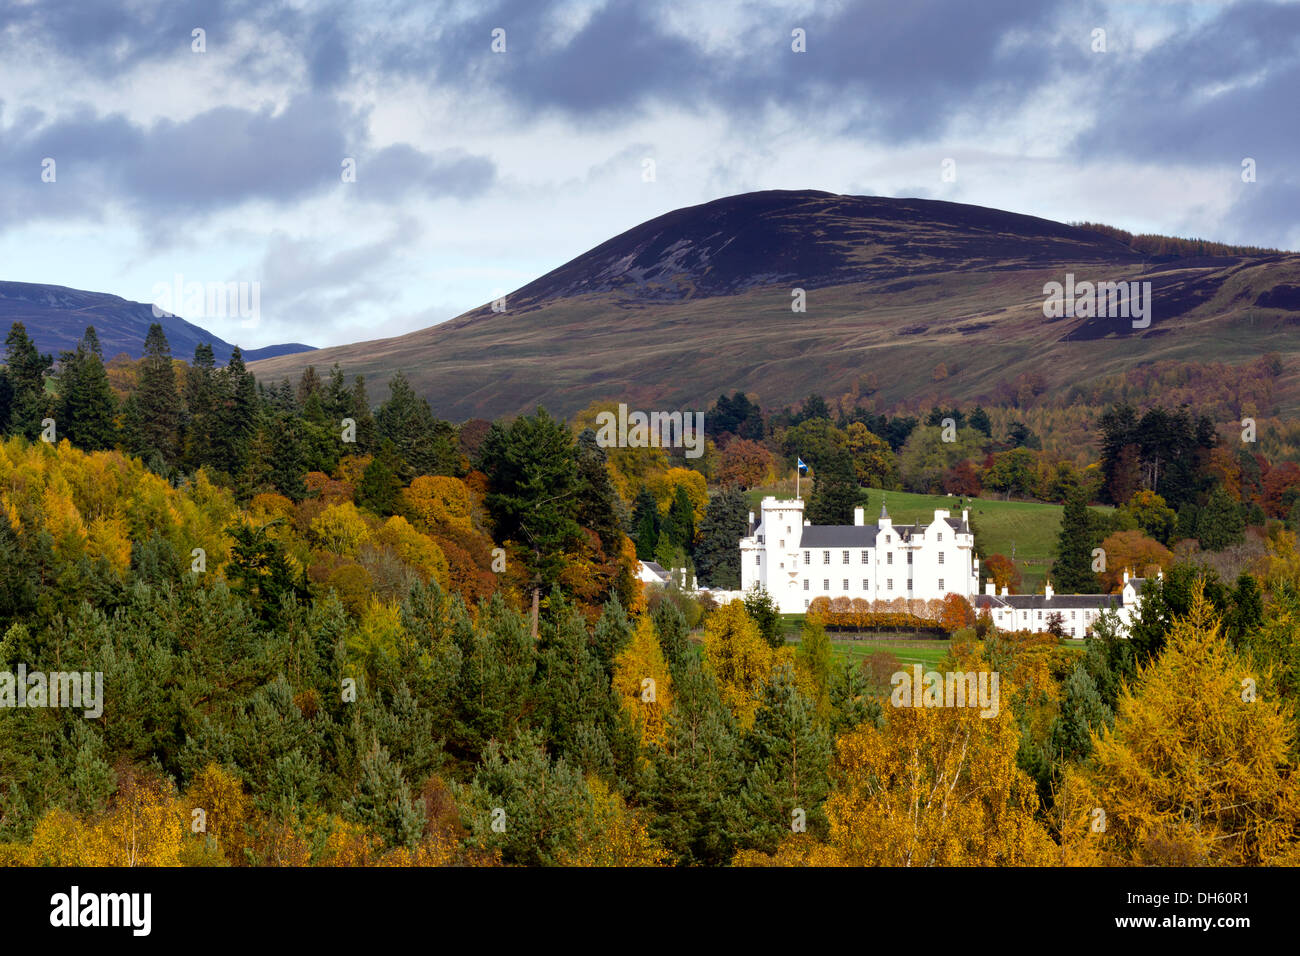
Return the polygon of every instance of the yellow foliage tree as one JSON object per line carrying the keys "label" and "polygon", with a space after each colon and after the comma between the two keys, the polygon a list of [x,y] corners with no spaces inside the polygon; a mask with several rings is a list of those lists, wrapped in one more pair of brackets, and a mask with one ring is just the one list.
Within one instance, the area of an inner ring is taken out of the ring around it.
{"label": "yellow foliage tree", "polygon": [[710,614],[705,623],[704,650],[704,664],[718,682],[720,694],[732,711],[741,727],[747,729],[752,725],[758,705],[757,693],[762,682],[767,679],[778,660],[791,660],[790,655],[778,656],[762,638],[759,630],[740,600],[734,600]]}
{"label": "yellow foliage tree", "polygon": [[[241,781],[232,773],[214,763],[208,763],[193,780],[186,794],[191,820],[190,831],[194,831],[196,819],[202,819],[203,827],[199,832],[209,838],[228,863],[242,863],[241,852],[247,843],[244,828],[251,814],[251,801],[244,791]],[[196,817],[194,810],[202,811],[201,817]]]}
{"label": "yellow foliage tree", "polygon": [[[833,777],[837,786],[824,805],[831,829],[825,845],[792,838],[779,850],[776,858],[790,864],[866,866],[1044,865],[1052,861],[1055,846],[1048,832],[1036,819],[1039,802],[1032,780],[1015,764],[1020,736],[1012,707],[1000,706],[995,716],[983,716],[979,707],[908,707],[888,707],[883,730],[866,723],[837,739]],[[743,858],[736,862],[753,864],[762,860]]]}
{"label": "yellow foliage tree", "polygon": [[379,530],[378,539],[393,549],[404,562],[416,570],[426,580],[435,579],[440,587],[447,591],[450,585],[449,564],[442,549],[429,537],[421,533],[402,516],[391,516]]}
{"label": "yellow foliage tree", "polygon": [[628,806],[621,795],[612,791],[604,781],[594,776],[588,776],[587,781],[590,796],[592,817],[574,849],[560,851],[559,865],[579,867],[618,867],[667,865],[669,854],[650,835],[648,823],[642,813]]}
{"label": "yellow foliage tree", "polygon": [[638,622],[630,642],[615,658],[613,685],[620,698],[623,708],[628,712],[637,728],[642,745],[654,742],[664,746],[667,741],[667,716],[671,708],[672,696],[670,672],[663,655],[652,619],[648,614],[643,614]]}
{"label": "yellow foliage tree", "polygon": [[402,497],[414,515],[430,529],[452,528],[468,531],[472,530],[472,502],[469,490],[463,482],[453,477],[421,475],[415,478],[409,487],[402,491]]}
{"label": "yellow foliage tree", "polygon": [[1300,863],[1300,781],[1292,754],[1292,704],[1276,697],[1271,673],[1258,673],[1251,661],[1232,649],[1198,581],[1188,615],[1173,621],[1164,653],[1140,671],[1133,687],[1121,691],[1113,728],[1093,735],[1094,755],[1088,765],[1068,770],[1058,803],[1063,858],[1066,863],[1116,865],[1248,865]]}
{"label": "yellow foliage tree", "polygon": [[330,553],[346,557],[356,557],[361,545],[369,538],[369,530],[364,517],[351,501],[327,506],[311,523],[311,529],[320,546]]}
{"label": "yellow foliage tree", "polygon": [[706,480],[703,474],[691,469],[675,467],[653,477],[645,484],[655,499],[661,514],[666,515],[671,506],[679,486],[684,488],[692,507],[695,525],[698,527],[705,515],[708,504],[708,496]]}

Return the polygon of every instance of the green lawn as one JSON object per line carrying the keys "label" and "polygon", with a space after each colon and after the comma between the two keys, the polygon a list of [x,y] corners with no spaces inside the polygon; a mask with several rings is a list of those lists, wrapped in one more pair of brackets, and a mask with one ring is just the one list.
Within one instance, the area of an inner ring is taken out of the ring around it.
{"label": "green lawn", "polygon": [[[836,664],[844,662],[858,663],[871,654],[880,651],[889,651],[903,664],[920,663],[929,667],[936,665],[948,652],[949,644],[948,640],[937,640],[894,638],[854,640],[848,639],[838,639],[832,636],[831,641],[833,658]],[[801,642],[794,640],[791,644],[798,647]]]}
{"label": "green lawn", "polygon": [[[1042,503],[979,498],[969,500],[969,507],[977,535],[977,542],[985,555],[1000,553],[1015,560],[1022,576],[1021,593],[1041,592],[1051,562],[1060,528],[1062,506]],[[866,493],[867,522],[873,523],[878,519],[882,496],[892,520],[897,524],[932,520],[935,508],[947,509],[953,517],[960,517],[961,499],[944,495],[923,495],[903,492],[869,489]],[[789,491],[759,488],[747,493],[750,505],[756,512],[763,497],[770,494],[788,495]],[[1101,506],[1096,510],[1111,511],[1110,506]]]}

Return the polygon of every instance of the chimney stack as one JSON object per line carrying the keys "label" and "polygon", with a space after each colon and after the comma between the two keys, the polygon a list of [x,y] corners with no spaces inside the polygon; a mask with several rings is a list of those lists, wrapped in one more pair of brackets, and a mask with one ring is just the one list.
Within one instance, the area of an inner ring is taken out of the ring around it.
{"label": "chimney stack", "polygon": [[1000,596],[1005,597],[1008,595],[1008,588],[1005,584],[1000,591]]}
{"label": "chimney stack", "polygon": [[1053,598],[1054,592],[1049,580],[1045,585],[1045,598],[1049,601]]}
{"label": "chimney stack", "polygon": [[991,579],[985,583],[985,594],[991,596],[996,596],[996,583]]}
{"label": "chimney stack", "polygon": [[854,525],[859,527],[865,524],[864,507],[854,507]]}

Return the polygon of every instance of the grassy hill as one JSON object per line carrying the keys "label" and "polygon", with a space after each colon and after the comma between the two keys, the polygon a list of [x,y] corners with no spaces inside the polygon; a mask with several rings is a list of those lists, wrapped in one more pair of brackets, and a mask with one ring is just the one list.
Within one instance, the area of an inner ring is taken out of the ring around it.
{"label": "grassy hill", "polygon": [[[1041,592],[1053,558],[1060,527],[1063,507],[1059,505],[988,498],[968,499],[971,517],[977,531],[977,543],[985,555],[1000,553],[1014,558],[1022,576],[1022,593]],[[932,520],[934,509],[946,509],[955,517],[960,516],[960,499],[944,495],[927,495],[872,489],[867,492],[866,521],[875,523],[883,499],[895,524]],[[783,487],[751,490],[746,494],[751,507],[757,513],[762,498],[766,495],[790,496],[790,492]],[[1114,510],[1108,506],[1099,506],[1095,510],[1106,512]]]}
{"label": "grassy hill", "polygon": [[[832,396],[847,392],[866,374],[874,379],[872,398],[883,408],[898,402],[975,401],[1023,373],[1041,373],[1051,394],[1155,360],[1190,360],[1245,364],[1270,351],[1285,358],[1300,352],[1300,254],[1191,256],[1164,261],[1099,232],[1003,211],[947,202],[773,191],[735,196],[673,212],[632,228],[507,296],[504,313],[485,305],[443,324],[394,338],[263,360],[250,366],[260,379],[297,378],[307,364],[365,375],[373,398],[383,399],[387,379],[401,369],[441,416],[453,420],[529,412],[538,404],[566,416],[599,399],[620,399],[634,408],[704,410],[722,391],[744,390],[770,408],[795,403],[811,392]],[[1071,272],[1080,281],[1150,281],[1153,318],[1143,330],[1120,318],[1044,318],[1043,286]],[[1283,414],[1300,412],[1300,374],[1284,378],[1275,397]],[[792,312],[792,291],[806,293],[806,311]]]}

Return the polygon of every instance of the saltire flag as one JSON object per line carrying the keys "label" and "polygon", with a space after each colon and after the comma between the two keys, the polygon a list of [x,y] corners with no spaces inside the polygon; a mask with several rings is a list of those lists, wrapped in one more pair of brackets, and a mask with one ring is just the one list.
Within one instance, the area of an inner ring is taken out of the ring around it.
{"label": "saltire flag", "polygon": [[797,458],[797,466],[800,474],[806,474],[808,470],[808,466],[803,462],[801,458]]}

